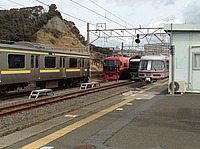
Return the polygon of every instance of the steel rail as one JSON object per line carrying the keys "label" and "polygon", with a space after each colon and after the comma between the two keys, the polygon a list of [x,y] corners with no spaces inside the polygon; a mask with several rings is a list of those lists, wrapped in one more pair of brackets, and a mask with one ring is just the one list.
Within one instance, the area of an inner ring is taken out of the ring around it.
{"label": "steel rail", "polygon": [[0,109],[0,117],[2,117],[11,114],[17,113],[28,110],[36,108],[57,102],[74,98],[82,96],[93,93],[98,92],[109,89],[126,85],[134,83],[131,81],[127,81],[129,82],[120,82],[120,83],[103,86],[96,87],[84,90],[81,90],[77,92],[74,92],[62,95],[50,97],[50,98],[41,99],[28,102],[14,105],[1,108]]}

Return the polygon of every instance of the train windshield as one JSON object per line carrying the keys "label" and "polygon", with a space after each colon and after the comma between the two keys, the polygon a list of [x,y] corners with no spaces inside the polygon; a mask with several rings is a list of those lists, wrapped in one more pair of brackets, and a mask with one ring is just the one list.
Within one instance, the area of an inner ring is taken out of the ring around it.
{"label": "train windshield", "polygon": [[141,60],[139,69],[142,70],[163,70],[164,68],[164,62],[160,60],[149,60],[151,61],[147,60]]}
{"label": "train windshield", "polygon": [[157,61],[152,61],[151,68],[151,70],[160,70],[164,69],[164,62],[160,60],[155,60]]}
{"label": "train windshield", "polygon": [[112,71],[116,69],[117,66],[118,68],[119,62],[118,64],[118,60],[105,60],[104,63],[104,68],[102,69]]}
{"label": "train windshield", "polygon": [[140,62],[136,61],[130,61],[130,69],[138,70]]}
{"label": "train windshield", "polygon": [[148,62],[148,60],[141,60],[139,68],[139,70],[147,70]]}

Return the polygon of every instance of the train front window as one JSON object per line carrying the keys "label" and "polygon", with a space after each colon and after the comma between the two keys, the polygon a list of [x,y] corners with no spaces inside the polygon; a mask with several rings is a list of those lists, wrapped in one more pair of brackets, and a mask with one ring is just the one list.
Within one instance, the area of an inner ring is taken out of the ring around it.
{"label": "train front window", "polygon": [[164,68],[164,62],[160,60],[155,60],[157,61],[152,61],[151,66],[151,70],[163,70]]}
{"label": "train front window", "polygon": [[135,69],[136,71],[139,67],[140,62],[132,61],[130,61],[130,69]]}
{"label": "train front window", "polygon": [[25,68],[25,56],[23,55],[9,54],[8,57],[8,68]]}
{"label": "train front window", "polygon": [[148,62],[148,60],[141,60],[139,68],[139,70],[147,70]]}
{"label": "train front window", "polygon": [[104,62],[104,66],[118,66],[118,61],[116,60],[105,60]]}
{"label": "train front window", "polygon": [[118,60],[105,60],[104,63],[104,70],[108,70],[111,71],[115,70],[118,66],[119,65]]}

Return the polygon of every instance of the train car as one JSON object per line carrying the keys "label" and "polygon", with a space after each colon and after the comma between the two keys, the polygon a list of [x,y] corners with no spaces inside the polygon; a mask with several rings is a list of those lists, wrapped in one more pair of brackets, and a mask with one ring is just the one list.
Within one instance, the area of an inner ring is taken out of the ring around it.
{"label": "train car", "polygon": [[0,44],[0,93],[2,94],[8,91],[14,90],[19,87],[26,87],[31,81],[36,87],[45,88],[53,88],[61,86],[70,86],[71,84],[81,82],[79,81],[87,82],[89,78],[90,74],[90,56],[87,54],[71,52],[62,51],[54,50],[50,49],[40,48],[32,43],[27,43],[26,45],[8,44]]}
{"label": "train car", "polygon": [[139,71],[139,77],[141,81],[146,81],[151,82],[156,81],[160,79],[163,79],[169,77],[169,60],[168,56],[142,56],[140,62]]}
{"label": "train car", "polygon": [[104,59],[103,71],[104,73],[104,79],[109,80],[121,79],[125,79],[130,78],[129,63],[129,59],[131,58],[127,57],[117,56],[111,56],[113,57],[108,57]]}
{"label": "train car", "polygon": [[132,57],[131,56],[129,63],[130,69],[130,73],[131,79],[135,80],[139,79],[138,71],[141,57],[141,55],[136,55]]}

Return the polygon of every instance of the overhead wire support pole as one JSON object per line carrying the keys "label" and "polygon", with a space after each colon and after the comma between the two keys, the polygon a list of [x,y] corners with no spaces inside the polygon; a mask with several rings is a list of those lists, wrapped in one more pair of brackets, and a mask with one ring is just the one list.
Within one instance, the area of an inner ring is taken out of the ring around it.
{"label": "overhead wire support pole", "polygon": [[174,81],[174,53],[175,53],[174,49],[175,51],[174,46],[172,42],[173,42],[173,36],[172,29],[173,25],[171,22],[171,26],[170,41],[170,46],[171,60],[171,64],[172,62],[171,67],[171,75],[172,81],[171,79],[172,83],[171,81],[171,88],[172,94],[173,96],[175,91],[174,88],[175,90]]}
{"label": "overhead wire support pole", "polygon": [[[147,38],[147,36],[151,36],[155,35],[156,38],[162,42],[162,40],[156,35],[158,34],[162,35],[167,33],[162,32],[164,33],[160,32],[164,29],[162,28],[132,28],[120,29],[116,28],[118,29],[102,29],[94,30],[90,30],[90,32],[100,32],[98,33],[102,32],[110,38],[113,37],[117,38],[126,37],[136,37],[137,34],[139,34],[139,35],[144,37],[142,38]],[[133,34],[128,31],[132,31],[131,30],[136,32]],[[119,31],[123,32],[123,35],[120,33],[119,32]],[[102,38],[100,33],[99,38]],[[108,32],[108,34],[105,33]],[[152,36],[151,38],[149,40],[151,40]],[[160,31],[159,33],[157,32]],[[140,33],[136,33],[139,32],[140,32]],[[121,38],[120,40],[122,40]],[[151,41],[147,41],[149,42]],[[142,35],[141,33],[142,32]]]}
{"label": "overhead wire support pole", "polygon": [[90,40],[89,37],[90,39],[89,32],[89,23],[87,23],[87,50],[89,55],[90,53]]}

